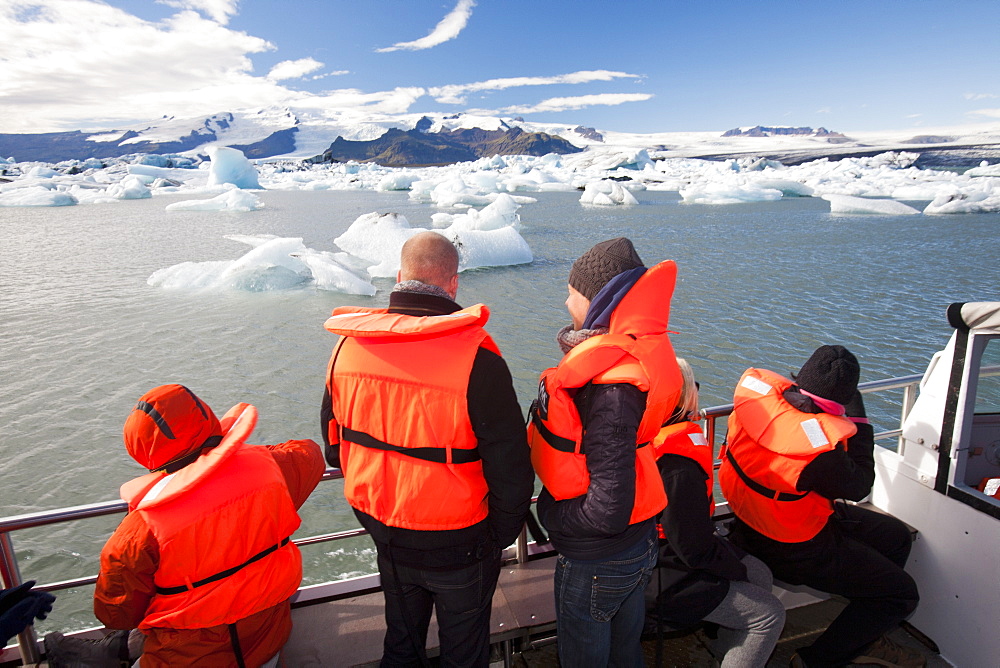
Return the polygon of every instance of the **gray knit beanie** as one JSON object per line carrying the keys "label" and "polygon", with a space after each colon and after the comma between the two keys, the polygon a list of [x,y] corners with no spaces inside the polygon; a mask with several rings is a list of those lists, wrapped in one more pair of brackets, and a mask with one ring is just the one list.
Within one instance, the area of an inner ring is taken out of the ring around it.
{"label": "gray knit beanie", "polygon": [[589,300],[593,299],[602,288],[613,278],[623,272],[644,266],[631,241],[624,236],[597,243],[573,263],[568,283]]}
{"label": "gray knit beanie", "polygon": [[860,373],[858,359],[842,345],[825,345],[819,347],[804,364],[798,374],[793,376],[799,388],[820,397],[844,404],[848,403],[856,392]]}

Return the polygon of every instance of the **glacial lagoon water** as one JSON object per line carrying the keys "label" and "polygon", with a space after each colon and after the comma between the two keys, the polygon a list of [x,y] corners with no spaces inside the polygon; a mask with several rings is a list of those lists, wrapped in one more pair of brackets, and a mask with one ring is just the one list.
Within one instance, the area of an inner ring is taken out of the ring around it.
{"label": "glacial lagoon water", "polygon": [[[302,238],[309,249],[336,250],[333,241],[360,215],[374,211],[403,213],[413,226],[430,227],[435,207],[410,200],[405,193],[265,191],[259,194],[266,208],[250,213],[163,211],[184,195],[62,208],[0,208],[0,461],[0,516],[115,499],[119,485],[142,472],[121,446],[121,425],[137,397],[155,385],[176,381],[190,386],[220,414],[240,400],[256,404],[262,417],[251,442],[265,443],[304,437],[320,440],[318,413],[326,363],[335,338],[321,327],[331,309],[342,304],[385,305],[393,281],[377,278],[375,297],[350,296],[306,287],[267,292],[166,290],[146,284],[153,271],[187,261],[233,260],[247,248],[225,236],[266,234]],[[568,320],[563,305],[571,261],[597,241],[620,235],[631,236],[647,264],[669,258],[679,263],[679,279],[672,302],[671,323],[676,351],[691,361],[702,387],[702,406],[729,403],[733,386],[747,365],[791,372],[821,343],[842,343],[859,355],[863,381],[922,372],[931,354],[948,340],[944,309],[950,302],[1000,299],[999,214],[885,216],[829,214],[829,202],[808,197],[721,206],[682,204],[675,192],[639,192],[637,207],[581,207],[578,192],[532,193],[537,202],[520,207],[521,233],[535,254],[532,264],[470,271],[460,276],[460,303],[485,302],[494,312],[488,327],[509,361],[523,408],[533,397],[539,371],[559,359],[553,335]],[[24,578],[52,581],[96,573],[98,552],[119,518],[106,518],[13,534]],[[307,584],[374,571],[370,540],[362,538],[303,548]],[[322,483],[303,509],[302,537],[356,526],[338,482]],[[92,625],[90,587],[60,593],[55,611],[40,632]],[[893,428],[898,408],[878,399],[870,407],[877,429]]]}

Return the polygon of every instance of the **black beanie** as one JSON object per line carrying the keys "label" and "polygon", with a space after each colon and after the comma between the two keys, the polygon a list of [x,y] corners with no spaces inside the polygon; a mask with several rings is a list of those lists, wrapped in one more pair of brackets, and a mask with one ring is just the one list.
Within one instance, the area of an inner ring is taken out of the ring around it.
{"label": "black beanie", "polygon": [[794,378],[799,388],[823,398],[842,404],[848,403],[856,392],[860,373],[858,359],[842,345],[824,345],[819,347],[805,363]]}
{"label": "black beanie", "polygon": [[629,270],[644,266],[643,262],[636,252],[632,243],[628,238],[619,237],[598,243],[574,262],[569,277],[569,284],[589,300],[593,299],[602,288],[613,278],[619,274]]}

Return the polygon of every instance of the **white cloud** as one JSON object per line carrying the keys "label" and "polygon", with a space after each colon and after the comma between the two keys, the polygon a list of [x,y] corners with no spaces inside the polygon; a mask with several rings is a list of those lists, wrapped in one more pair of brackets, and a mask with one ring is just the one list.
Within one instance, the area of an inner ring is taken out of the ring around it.
{"label": "white cloud", "polygon": [[303,97],[295,101],[297,108],[310,108],[327,111],[341,111],[351,109],[362,109],[373,113],[396,114],[407,112],[415,101],[426,94],[426,89],[419,87],[400,87],[392,90],[369,93],[355,89],[342,89],[327,91],[321,95]]}
{"label": "white cloud", "polygon": [[425,37],[409,42],[403,42],[397,43],[390,47],[375,49],[380,53],[402,50],[422,50],[431,48],[453,39],[465,28],[475,5],[475,0],[459,0],[454,9],[440,21],[434,29]]}
{"label": "white cloud", "polygon": [[237,13],[239,0],[157,0],[158,3],[184,10],[191,10],[199,12],[207,16],[211,19],[223,25],[227,24],[231,16]]}
{"label": "white cloud", "polygon": [[817,109],[815,113],[820,114],[831,114],[833,110],[829,107],[824,107],[822,108]]}
{"label": "white cloud", "polygon": [[183,10],[159,23],[148,22],[114,7],[92,0],[4,0],[0,5],[0,125],[6,131],[37,131],[104,127],[168,115],[181,117],[278,103],[296,94],[265,78],[254,76],[248,55],[276,48],[265,40],[226,27],[191,10]]}
{"label": "white cloud", "polygon": [[989,118],[995,118],[1000,119],[1000,108],[993,109],[981,109],[968,112],[967,115],[976,117],[974,116]]}
{"label": "white cloud", "polygon": [[276,81],[300,78],[323,67],[324,64],[310,57],[296,60],[288,60],[279,62],[271,69],[265,78],[271,81]]}
{"label": "white cloud", "polygon": [[904,118],[911,119],[921,118],[924,115],[921,113],[912,113],[914,114],[909,114],[904,116]]}
{"label": "white cloud", "polygon": [[526,114],[544,112],[557,112],[571,110],[575,110],[597,105],[614,106],[629,102],[644,101],[653,98],[652,94],[612,94],[598,94],[569,97],[560,97],[547,99],[535,105],[512,106],[500,110],[504,114]]}
{"label": "white cloud", "polygon": [[995,94],[983,93],[966,93],[964,96],[966,100],[974,101],[978,101],[986,99],[995,99],[999,96]]}
{"label": "white cloud", "polygon": [[429,88],[428,93],[440,103],[457,104],[465,104],[467,93],[486,90],[499,90],[515,87],[560,84],[573,84],[586,83],[594,81],[609,81],[619,78],[641,78],[640,75],[604,70],[584,71],[546,77],[522,77],[500,78],[475,83],[450,85]]}

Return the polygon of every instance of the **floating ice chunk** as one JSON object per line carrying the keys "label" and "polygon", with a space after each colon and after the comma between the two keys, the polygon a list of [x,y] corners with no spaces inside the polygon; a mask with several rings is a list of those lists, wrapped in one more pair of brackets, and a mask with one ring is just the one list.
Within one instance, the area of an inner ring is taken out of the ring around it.
{"label": "floating ice chunk", "polygon": [[412,172],[400,171],[394,171],[385,175],[377,184],[376,190],[383,191],[402,191],[410,189],[414,181],[418,180],[418,176]]}
{"label": "floating ice chunk", "polygon": [[480,210],[471,209],[464,213],[451,216],[451,226],[453,230],[481,230],[485,231],[511,227],[516,230],[520,228],[520,219],[517,210],[520,206],[509,194],[499,194],[493,203]]}
{"label": "floating ice chunk", "polygon": [[580,203],[598,206],[631,205],[639,204],[629,190],[624,188],[618,181],[602,180],[587,184],[580,198]]}
{"label": "floating ice chunk", "polygon": [[456,229],[454,226],[440,232],[454,243],[459,251],[459,270],[463,271],[476,268],[525,264],[530,263],[533,258],[532,251],[521,235],[512,226],[489,230],[467,229]]}
{"label": "floating ice chunk", "polygon": [[885,199],[874,199],[832,194],[826,194],[821,197],[831,203],[831,213],[854,214],[912,215],[921,213],[920,211],[904,203]]}
{"label": "floating ice chunk", "polygon": [[132,199],[142,199],[152,197],[152,193],[145,183],[143,179],[136,175],[129,175],[117,183],[112,185],[107,188],[107,196],[112,198],[121,200]]}
{"label": "floating ice chunk", "polygon": [[73,194],[64,191],[46,188],[42,186],[31,186],[22,188],[18,188],[0,193],[0,206],[11,207],[48,207],[76,205],[80,202]]}
{"label": "floating ice chunk", "polygon": [[813,188],[803,183],[796,181],[784,179],[761,177],[753,178],[753,183],[762,188],[779,190],[784,197],[812,197],[815,192]]}
{"label": "floating ice chunk", "polygon": [[37,165],[29,169],[25,176],[32,178],[49,178],[61,176],[61,173],[45,165]]}
{"label": "floating ice chunk", "polygon": [[978,167],[975,167],[967,170],[964,174],[967,176],[1000,176],[1000,162],[990,165],[987,160],[983,160]]}
{"label": "floating ice chunk", "polygon": [[680,189],[679,193],[685,203],[716,204],[731,204],[735,203],[779,200],[782,196],[781,190],[763,187],[750,183],[736,184],[728,182],[704,182],[693,184],[688,187]]}
{"label": "floating ice chunk", "polygon": [[166,211],[223,211],[246,212],[262,209],[264,205],[258,197],[252,193],[237,189],[233,189],[215,197],[204,200],[186,200],[166,205]]}
{"label": "floating ice chunk", "polygon": [[232,148],[212,146],[208,150],[210,160],[208,180],[208,186],[230,183],[242,189],[260,189],[257,170],[241,151]]}
{"label": "floating ice chunk", "polygon": [[350,294],[373,296],[376,292],[375,287],[368,281],[356,275],[338,261],[335,254],[325,251],[318,251],[308,248],[303,251],[290,253],[292,257],[300,260],[309,268],[316,286],[320,289]]}
{"label": "floating ice chunk", "polygon": [[945,195],[934,199],[923,211],[926,214],[988,213],[1000,211],[1000,193],[990,193],[985,191],[962,192],[954,195]]}
{"label": "floating ice chunk", "polygon": [[424,230],[420,228],[411,228],[405,216],[395,213],[380,214],[376,211],[358,217],[345,232],[334,240],[338,247],[349,253],[372,263],[367,270],[372,277],[395,277],[399,269],[399,257],[402,246],[410,237]]}
{"label": "floating ice chunk", "polygon": [[154,272],[147,280],[148,285],[173,289],[231,289],[255,292],[279,290],[310,286],[321,289],[355,294],[372,295],[375,291],[374,286],[356,275],[339,262],[334,254],[305,247],[301,238],[282,238],[269,235],[255,236],[234,235],[228,238],[253,245],[253,249],[235,261],[185,262]]}

